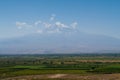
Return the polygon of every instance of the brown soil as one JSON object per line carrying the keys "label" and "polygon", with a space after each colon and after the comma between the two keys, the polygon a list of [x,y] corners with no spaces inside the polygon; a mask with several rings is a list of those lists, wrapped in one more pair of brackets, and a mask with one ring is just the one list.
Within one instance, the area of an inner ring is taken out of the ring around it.
{"label": "brown soil", "polygon": [[0,80],[34,80],[32,79],[36,80],[35,79],[39,80],[43,80],[52,79],[50,80],[54,79],[58,80],[56,79],[61,80],[120,80],[120,74],[100,74],[92,75],[94,74],[86,75],[72,74],[47,74],[45,75],[31,75],[25,76],[11,77],[10,78],[2,79]]}

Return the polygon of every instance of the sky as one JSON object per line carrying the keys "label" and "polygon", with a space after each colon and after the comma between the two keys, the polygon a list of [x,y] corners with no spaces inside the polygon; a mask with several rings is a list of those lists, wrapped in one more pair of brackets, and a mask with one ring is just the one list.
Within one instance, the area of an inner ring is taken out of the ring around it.
{"label": "sky", "polygon": [[45,35],[46,34],[59,34],[64,35],[67,33],[77,32],[76,36],[78,36],[82,33],[93,35],[99,35],[120,39],[120,4],[120,0],[0,0],[0,40],[6,39],[17,38],[24,36],[35,34]]}
{"label": "sky", "polygon": [[27,33],[31,33],[32,31],[21,33],[17,28],[16,26],[16,22],[24,22],[30,24],[34,24],[34,22],[44,20],[48,21],[51,16],[51,15],[55,15],[57,19],[58,19],[64,23],[69,24],[70,24],[73,22],[77,22],[79,25],[80,30],[87,33],[97,34],[101,34],[115,37],[120,38],[120,31],[119,33],[120,26],[120,22],[119,24],[120,18],[120,4],[119,6],[120,1],[118,0],[73,0],[75,1],[71,0],[11,0],[13,1],[7,0],[1,0],[0,3],[0,38],[4,38],[13,37],[24,35]]}

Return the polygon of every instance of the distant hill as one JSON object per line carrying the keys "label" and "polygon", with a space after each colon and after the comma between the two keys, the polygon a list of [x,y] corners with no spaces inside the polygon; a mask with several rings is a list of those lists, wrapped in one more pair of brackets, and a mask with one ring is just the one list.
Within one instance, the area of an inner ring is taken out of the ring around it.
{"label": "distant hill", "polygon": [[[0,53],[73,53],[88,52],[100,52],[104,53],[105,52],[118,52],[120,51],[119,46],[120,48],[120,39],[115,38],[107,36],[101,35],[97,35],[82,33],[74,32],[72,33],[66,33],[46,34],[34,34],[28,35],[21,37],[9,39],[3,40],[0,41]],[[79,34],[79,36],[77,35]]]}

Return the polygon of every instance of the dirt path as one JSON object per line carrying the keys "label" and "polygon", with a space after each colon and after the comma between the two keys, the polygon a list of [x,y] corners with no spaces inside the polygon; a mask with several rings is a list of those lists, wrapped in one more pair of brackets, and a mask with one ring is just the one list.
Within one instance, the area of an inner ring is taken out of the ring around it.
{"label": "dirt path", "polygon": [[120,80],[120,74],[103,74],[89,75],[85,75],[71,74],[48,74],[44,75],[36,75],[22,76],[14,77],[3,79],[1,80],[28,80],[37,79],[42,80],[45,79],[43,80],[58,78],[56,79],[67,80]]}
{"label": "dirt path", "polygon": [[61,78],[66,76],[68,74],[57,74],[53,75],[47,77],[49,78]]}

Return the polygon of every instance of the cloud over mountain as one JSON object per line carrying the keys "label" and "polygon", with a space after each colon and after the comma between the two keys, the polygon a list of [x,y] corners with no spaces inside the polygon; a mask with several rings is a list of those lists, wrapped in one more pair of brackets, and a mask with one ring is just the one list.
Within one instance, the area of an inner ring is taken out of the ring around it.
{"label": "cloud over mountain", "polygon": [[51,15],[50,20],[48,18],[48,21],[44,21],[40,20],[33,22],[35,23],[30,23],[17,21],[16,24],[17,28],[21,30],[21,29],[25,29],[23,30],[26,31],[28,30],[24,30],[27,28],[34,31],[34,32],[39,33],[57,33],[68,32],[72,32],[76,31],[76,29],[78,25],[78,23],[77,22],[73,22],[69,24],[67,24],[64,22],[57,20],[55,20],[56,16],[57,15],[52,14],[54,15]]}

